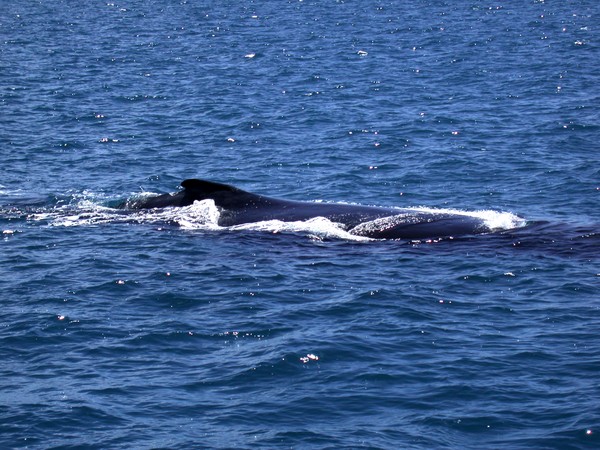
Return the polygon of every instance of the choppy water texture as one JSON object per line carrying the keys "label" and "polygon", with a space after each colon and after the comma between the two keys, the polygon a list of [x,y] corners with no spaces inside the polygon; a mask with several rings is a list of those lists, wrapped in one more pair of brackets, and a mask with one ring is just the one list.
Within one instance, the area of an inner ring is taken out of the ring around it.
{"label": "choppy water texture", "polygon": [[[162,0],[111,2],[0,2],[0,404],[0,448],[542,448],[571,449],[600,447],[600,171],[598,162],[600,135],[600,4],[596,1],[319,1],[211,2]],[[200,203],[184,209],[123,214],[113,208],[117,203],[150,193],[173,192],[183,178],[202,177],[266,195],[300,200],[337,201],[373,205],[498,212],[499,217],[523,217],[528,223],[490,235],[414,242],[360,240],[319,219],[304,223],[263,223],[227,228],[216,227],[214,206]]]}

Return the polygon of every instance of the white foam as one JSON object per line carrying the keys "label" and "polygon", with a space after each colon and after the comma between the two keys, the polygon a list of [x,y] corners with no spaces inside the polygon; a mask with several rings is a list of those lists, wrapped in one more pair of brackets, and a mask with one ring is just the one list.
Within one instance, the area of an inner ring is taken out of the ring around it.
{"label": "white foam", "polygon": [[0,195],[15,196],[21,196],[23,191],[19,189],[6,189],[6,187],[2,185],[0,185]]}
{"label": "white foam", "polygon": [[159,221],[167,221],[176,223],[181,227],[185,229],[220,229],[218,222],[220,215],[219,211],[215,204],[214,200],[210,199],[200,201],[196,201],[191,205],[183,207],[179,207],[150,210],[146,210],[145,217]]}
{"label": "white foam", "polygon": [[446,208],[439,208],[418,207],[414,208],[407,208],[416,212],[423,212],[437,214],[446,214],[459,215],[481,219],[488,228],[492,231],[499,231],[522,227],[526,224],[525,220],[511,213],[492,210],[482,210],[470,211]]}
{"label": "white foam", "polygon": [[480,217],[491,231],[499,231],[513,229],[522,227],[526,225],[526,220],[511,213],[489,210],[483,210],[481,211],[477,211],[473,213],[475,217]]}
{"label": "white foam", "polygon": [[196,201],[191,205],[183,207],[178,207],[154,209],[144,209],[129,211],[102,206],[86,197],[77,201],[75,205],[70,205],[58,207],[49,212],[33,213],[28,216],[29,220],[40,221],[48,221],[49,226],[60,226],[65,227],[112,223],[174,223],[185,229],[218,229],[219,212],[213,200]]}
{"label": "white foam", "polygon": [[307,234],[316,239],[340,239],[358,241],[368,241],[372,239],[366,237],[354,235],[344,230],[342,225],[331,221],[323,217],[318,217],[303,221],[286,222],[279,220],[273,220],[237,225],[228,228],[232,230],[248,230],[275,233],[298,233]]}

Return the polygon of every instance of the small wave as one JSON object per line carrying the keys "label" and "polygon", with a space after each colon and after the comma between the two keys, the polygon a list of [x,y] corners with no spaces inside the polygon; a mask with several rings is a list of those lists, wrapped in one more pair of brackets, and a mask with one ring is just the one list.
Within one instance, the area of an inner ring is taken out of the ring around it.
{"label": "small wave", "polygon": [[47,222],[49,226],[67,227],[78,226],[84,226],[113,223],[135,223],[158,224],[170,223],[179,226],[184,229],[217,229],[222,228],[217,225],[219,216],[218,210],[213,200],[204,200],[185,207],[177,208],[125,210],[103,205],[99,201],[106,203],[106,199],[84,195],[73,203],[62,206],[57,206],[49,210],[33,212],[28,215],[29,220]]}
{"label": "small wave", "polygon": [[220,214],[218,209],[215,204],[214,200],[207,199],[200,201],[196,201],[192,204],[188,206],[159,209],[143,210],[138,211],[137,214],[142,215],[145,221],[154,222],[168,222],[178,224],[181,228],[191,230],[204,229],[215,230],[224,228],[218,225]]}
{"label": "small wave", "polygon": [[266,232],[275,234],[280,233],[293,233],[306,234],[317,239],[341,239],[353,241],[369,241],[373,239],[367,237],[354,235],[344,229],[342,225],[331,221],[323,217],[318,217],[303,221],[286,222],[278,220],[273,220],[237,225],[228,228],[231,230],[246,230]]}
{"label": "small wave", "polygon": [[435,208],[420,207],[413,209],[418,212],[424,212],[438,214],[448,214],[459,215],[481,219],[487,228],[488,228],[493,232],[507,230],[524,227],[528,221],[512,213],[492,210],[483,210],[469,211],[456,209],[444,208],[439,209]]}
{"label": "small wave", "polygon": [[379,218],[372,221],[362,223],[352,230],[358,234],[363,234],[368,230],[374,230],[388,228],[399,222],[404,223],[417,223],[421,220],[418,215],[421,213],[425,213],[441,217],[451,215],[469,217],[478,219],[482,221],[484,226],[491,232],[505,231],[523,227],[527,224],[526,220],[511,213],[492,210],[488,210],[468,211],[456,209],[442,208],[416,207],[412,208],[398,208],[399,214],[394,216]]}

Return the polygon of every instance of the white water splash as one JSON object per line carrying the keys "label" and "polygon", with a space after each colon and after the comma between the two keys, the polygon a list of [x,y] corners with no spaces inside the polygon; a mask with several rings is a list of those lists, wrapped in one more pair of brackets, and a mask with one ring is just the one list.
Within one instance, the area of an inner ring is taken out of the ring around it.
{"label": "white water splash", "polygon": [[447,208],[414,207],[416,208],[402,208],[403,211],[409,210],[417,213],[420,212],[438,214],[442,215],[445,214],[458,215],[480,219],[484,222],[485,226],[493,232],[522,227],[526,225],[526,220],[511,213],[493,210],[483,210],[469,211]]}
{"label": "white water splash", "polygon": [[220,216],[220,213],[213,199],[208,199],[200,201],[196,201],[191,205],[183,207],[167,208],[160,210],[150,210],[155,212],[157,220],[167,220],[176,223],[182,228],[191,230],[198,229],[210,229],[214,230],[223,228],[218,225],[218,221]]}
{"label": "white water splash", "polygon": [[169,223],[177,225],[184,229],[216,229],[223,228],[218,226],[219,212],[213,200],[196,201],[191,205],[183,207],[178,207],[154,209],[124,210],[102,206],[91,200],[85,198],[76,202],[75,206],[71,205],[67,206],[57,207],[48,212],[34,213],[28,216],[28,220],[39,221],[47,221],[50,226],[68,227],[75,226],[85,226],[112,223],[133,223],[160,224]]}
{"label": "white water splash", "polygon": [[345,230],[342,225],[331,221],[323,217],[318,217],[303,221],[286,222],[279,220],[273,220],[237,225],[228,228],[237,232],[239,230],[247,230],[265,232],[276,234],[281,233],[297,233],[306,234],[316,239],[340,239],[356,241],[369,241],[373,239],[352,234]]}

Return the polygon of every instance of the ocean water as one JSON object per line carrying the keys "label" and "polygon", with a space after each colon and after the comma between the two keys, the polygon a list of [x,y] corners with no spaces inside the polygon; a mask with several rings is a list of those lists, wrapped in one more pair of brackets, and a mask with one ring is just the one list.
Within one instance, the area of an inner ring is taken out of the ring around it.
{"label": "ocean water", "polygon": [[[0,448],[312,448],[600,449],[600,4],[596,1],[261,1],[79,1],[0,2]],[[298,200],[441,209],[487,218],[498,232],[476,236],[410,241],[359,239],[324,219],[293,223],[263,222],[227,228],[216,226],[219,213],[209,202],[158,211],[126,212],[113,207],[124,200],[176,190],[183,179],[195,177],[226,183],[260,194]]]}

